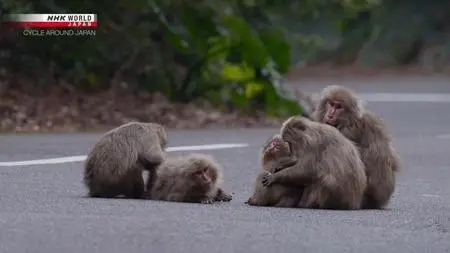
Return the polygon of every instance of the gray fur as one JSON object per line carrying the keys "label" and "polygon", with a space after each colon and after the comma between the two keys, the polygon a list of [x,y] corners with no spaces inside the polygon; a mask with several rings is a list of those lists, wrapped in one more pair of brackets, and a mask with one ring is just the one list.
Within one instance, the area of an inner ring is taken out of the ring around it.
{"label": "gray fur", "polygon": [[[264,143],[261,152],[261,162],[262,170],[257,177],[255,182],[253,195],[246,201],[247,204],[255,206],[264,206],[287,207],[295,207],[300,199],[302,192],[302,187],[276,184],[266,188],[262,183],[263,177],[267,174],[274,173],[290,166],[294,165],[297,161],[296,157],[292,156],[289,145],[282,140],[280,135],[279,134],[272,136]],[[273,145],[277,145],[275,150]]]}
{"label": "gray fur", "polygon": [[358,151],[351,141],[344,137],[341,133],[331,126],[315,122],[303,117],[292,117],[283,123],[280,133],[283,140],[289,143],[293,155],[299,158],[295,165],[264,177],[263,182],[264,186],[269,186],[279,184],[295,184],[304,188],[303,195],[297,206],[303,208],[340,209],[359,209],[366,185],[366,177],[364,171],[364,167],[359,155]]}
{"label": "gray fur", "polygon": [[94,146],[89,154],[85,163],[83,180],[86,187],[88,188],[90,197],[115,197],[121,195],[132,198],[141,198],[145,192],[142,174],[143,169],[149,170],[149,174],[154,174],[157,166],[164,161],[165,153],[165,149],[167,141],[167,135],[163,126],[154,123],[131,122],[122,125],[104,134]]}
{"label": "gray fur", "polygon": [[387,127],[381,118],[364,108],[362,102],[352,90],[338,85],[330,85],[322,91],[321,98],[314,115],[315,120],[326,123],[325,116],[327,103],[331,100],[338,101],[343,104],[343,110],[338,117],[338,120],[335,126],[345,136],[356,144],[360,151],[362,160],[364,163],[368,182],[363,204],[363,208],[368,208],[379,209],[385,207],[389,202],[395,190],[396,178],[396,174],[400,169],[401,165],[401,161],[399,156],[392,145],[392,139],[387,131]]}
{"label": "gray fur", "polygon": [[[208,204],[218,201],[231,201],[232,197],[221,189],[223,181],[222,169],[212,156],[203,154],[191,154],[187,156],[171,157],[165,160],[159,167],[157,174],[157,179],[151,191],[151,199],[168,201],[181,202],[201,203]],[[203,168],[207,168],[207,174],[211,181],[208,185],[199,185],[193,176],[197,172]]]}

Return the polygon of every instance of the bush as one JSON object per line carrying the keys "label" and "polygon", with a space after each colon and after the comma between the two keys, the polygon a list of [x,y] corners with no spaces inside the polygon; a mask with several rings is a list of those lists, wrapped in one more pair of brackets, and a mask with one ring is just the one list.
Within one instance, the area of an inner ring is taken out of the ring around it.
{"label": "bush", "polygon": [[38,77],[39,85],[54,85],[57,80],[63,80],[83,90],[125,89],[133,91],[143,90],[151,92],[160,91],[173,101],[186,102],[205,97],[215,105],[236,108],[250,112],[262,109],[273,116],[286,116],[301,113],[301,108],[283,84],[282,80],[292,64],[292,48],[304,55],[313,55],[321,41],[313,34],[296,34],[280,24],[285,23],[298,23],[314,20],[332,14],[337,17],[336,24],[340,25],[367,6],[366,1],[335,1],[331,0],[313,1],[226,1],[222,0],[206,1],[164,1],[160,0],[114,1],[101,0],[88,2],[82,1],[58,1],[2,0],[2,9],[12,13],[97,13],[99,28],[95,37],[73,37],[69,39],[58,37],[24,37],[9,33],[8,37],[15,45],[3,50],[9,62],[8,71],[11,75]]}

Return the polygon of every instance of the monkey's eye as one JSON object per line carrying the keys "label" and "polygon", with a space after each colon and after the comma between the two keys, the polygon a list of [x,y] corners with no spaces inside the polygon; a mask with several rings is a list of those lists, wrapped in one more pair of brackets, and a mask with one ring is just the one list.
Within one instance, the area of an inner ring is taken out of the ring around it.
{"label": "monkey's eye", "polygon": [[335,103],[334,107],[337,109],[342,109],[343,108],[341,104],[339,103]]}

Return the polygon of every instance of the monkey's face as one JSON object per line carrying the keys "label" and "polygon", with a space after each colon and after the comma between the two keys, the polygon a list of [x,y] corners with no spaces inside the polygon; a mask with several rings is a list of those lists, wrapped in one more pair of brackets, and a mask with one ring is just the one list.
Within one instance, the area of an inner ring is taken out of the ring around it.
{"label": "monkey's face", "polygon": [[197,184],[201,186],[207,186],[212,184],[213,182],[213,180],[210,174],[210,169],[207,167],[200,167],[191,174],[192,180]]}
{"label": "monkey's face", "polygon": [[339,124],[339,120],[341,119],[344,114],[345,109],[343,105],[342,101],[338,100],[328,99],[325,104],[325,112],[322,119],[325,123],[333,126],[337,126]]}
{"label": "monkey's face", "polygon": [[276,139],[272,139],[267,145],[264,150],[264,156],[270,158],[274,159],[285,156],[290,154],[290,150],[289,145],[282,140],[277,138]]}
{"label": "monkey's face", "polygon": [[265,159],[273,159],[277,157],[279,153],[281,148],[278,142],[274,140],[271,140],[264,149],[263,152]]}
{"label": "monkey's face", "polygon": [[275,153],[279,151],[281,147],[280,148],[281,143],[278,140],[274,139],[268,143],[265,149],[266,152]]}
{"label": "monkey's face", "polygon": [[362,105],[357,97],[353,93],[353,92],[345,88],[340,86],[333,85],[324,89],[322,97],[319,104],[318,116],[318,120],[324,123],[335,127],[340,128],[347,125],[355,119],[353,118],[358,118],[362,116],[362,112],[363,110]]}

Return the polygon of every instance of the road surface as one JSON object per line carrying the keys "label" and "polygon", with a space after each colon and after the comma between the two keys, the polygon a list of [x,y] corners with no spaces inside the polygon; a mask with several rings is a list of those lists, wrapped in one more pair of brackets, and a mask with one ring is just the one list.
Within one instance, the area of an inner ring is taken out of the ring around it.
{"label": "road surface", "polygon": [[[245,205],[244,201],[250,196],[258,167],[258,153],[260,146],[269,135],[275,133],[278,129],[254,129],[175,131],[169,133],[169,145],[172,149],[171,155],[185,154],[191,152],[202,152],[214,155],[224,168],[226,189],[234,194],[233,202],[210,205],[175,203],[140,200],[110,199],[91,199],[84,197],[86,192],[81,182],[83,157],[99,135],[86,134],[5,135],[0,137],[0,253],[82,253],[121,253],[125,252],[166,253],[235,252],[240,253],[357,252],[388,252],[399,253],[450,252],[450,100],[440,94],[450,96],[450,83],[445,80],[422,81],[412,82],[354,86],[369,99],[368,106],[385,119],[395,139],[394,143],[404,160],[404,170],[399,174],[396,191],[387,210],[351,211],[334,211],[253,207]],[[410,93],[414,95],[408,99],[386,102],[381,101],[392,100],[392,94]],[[13,161],[24,161],[48,158],[59,158],[55,160],[32,161],[25,165],[9,163]],[[314,91],[323,86],[304,83],[305,90]],[[221,148],[210,144],[243,144],[235,147]],[[199,150],[191,145],[203,145],[207,150]]]}

